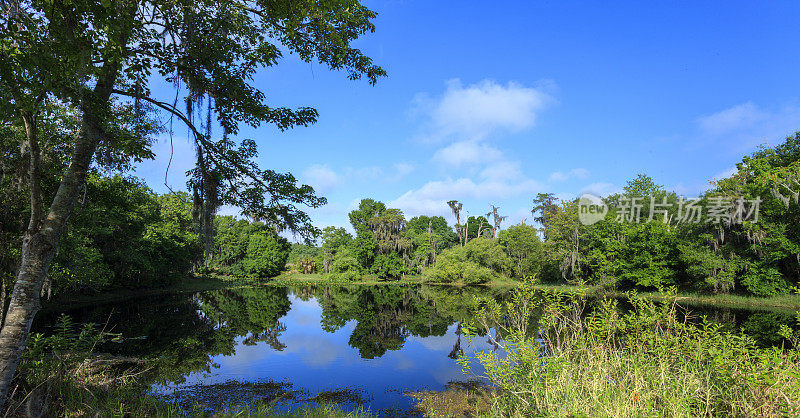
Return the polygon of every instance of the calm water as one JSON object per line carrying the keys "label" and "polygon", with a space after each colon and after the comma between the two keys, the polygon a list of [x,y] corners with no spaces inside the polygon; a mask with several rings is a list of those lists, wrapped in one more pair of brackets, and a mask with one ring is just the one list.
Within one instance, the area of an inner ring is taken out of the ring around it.
{"label": "calm water", "polygon": [[[256,398],[283,398],[278,404],[279,408],[291,408],[317,399],[340,401],[349,409],[360,405],[373,411],[408,411],[413,407],[411,399],[401,392],[410,390],[443,389],[448,383],[474,380],[475,376],[465,375],[455,359],[459,353],[470,354],[482,349],[491,349],[484,336],[468,341],[458,331],[460,323],[470,317],[470,303],[477,294],[494,293],[485,289],[457,289],[449,287],[376,286],[287,288],[268,286],[139,299],[67,311],[76,321],[97,323],[126,338],[122,343],[108,343],[100,349],[115,354],[159,358],[153,378],[154,390],[186,405],[196,401],[211,409]],[[52,324],[59,312],[49,311],[37,318],[38,324]],[[47,332],[45,325],[37,330]]]}
{"label": "calm water", "polygon": [[[504,298],[499,290],[444,287],[387,285],[347,287],[257,287],[145,298],[66,311],[75,321],[95,323],[123,336],[123,342],[105,344],[100,350],[120,355],[143,356],[155,359],[156,366],[150,376],[155,391],[186,407],[196,402],[211,411],[232,404],[261,399],[275,402],[281,410],[316,401],[336,401],[347,408],[363,407],[375,412],[410,411],[414,402],[402,392],[423,389],[443,390],[449,383],[475,380],[474,376],[464,374],[455,359],[460,352],[469,355],[483,349],[492,349],[484,336],[470,341],[458,334],[460,324],[471,317],[471,303],[476,295]],[[741,329],[766,345],[780,343],[772,336],[781,323],[791,323],[790,314],[693,308],[694,312],[703,314],[733,330]],[[60,312],[50,310],[37,317],[36,329],[44,333]],[[472,372],[482,371],[476,364]]]}

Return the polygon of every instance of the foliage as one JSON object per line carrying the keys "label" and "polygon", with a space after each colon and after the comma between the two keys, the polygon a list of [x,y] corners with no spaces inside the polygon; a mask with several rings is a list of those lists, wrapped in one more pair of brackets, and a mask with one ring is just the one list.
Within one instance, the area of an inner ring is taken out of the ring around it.
{"label": "foliage", "polygon": [[479,238],[469,241],[464,247],[456,247],[443,251],[437,259],[436,265],[424,271],[425,280],[434,282],[470,284],[478,284],[487,282],[498,275],[504,275],[509,274],[514,263],[506,254],[503,247],[495,239],[483,238]]}
{"label": "foliage", "polygon": [[[621,310],[615,300],[603,300],[599,307],[586,314],[584,308],[585,300],[580,295],[553,293],[536,295],[529,284],[514,290],[512,298],[502,304],[489,298],[475,320],[462,328],[471,336],[480,328],[501,351],[481,352],[475,355],[486,371],[485,376],[500,389],[493,413],[503,416],[584,416],[588,415],[621,416],[657,415],[662,416],[782,416],[800,413],[800,376],[797,371],[800,360],[798,353],[777,347],[759,348],[751,337],[722,330],[719,325],[706,321],[696,324],[685,322],[678,315],[674,296],[666,303],[651,302],[631,294],[628,299],[633,309],[627,312]],[[462,365],[469,370],[469,359],[462,356]]]}
{"label": "foliage", "polygon": [[287,240],[272,233],[260,232],[251,235],[248,243],[244,265],[245,271],[250,275],[262,278],[272,277],[277,275],[284,269],[290,250],[290,246]]}
{"label": "foliage", "polygon": [[360,277],[361,268],[355,253],[352,249],[345,247],[335,253],[329,272],[331,278],[339,280],[354,280]]}
{"label": "foliage", "polygon": [[[603,199],[610,210],[604,219],[591,225],[582,225],[577,218],[577,200],[567,201],[556,207],[547,195],[538,196],[535,211],[547,214],[544,231],[545,256],[542,271],[542,280],[641,289],[678,285],[685,289],[723,293],[735,292],[762,297],[786,294],[800,282],[800,204],[797,197],[800,190],[800,132],[775,147],[765,147],[741,160],[734,174],[718,181],[694,203],[702,212],[701,223],[688,219],[690,201],[666,190],[647,175],[641,174],[627,183],[623,192]],[[717,218],[709,217],[712,206],[724,208]],[[639,207],[639,221],[631,212],[634,200]]]}
{"label": "foliage", "polygon": [[541,264],[544,257],[544,247],[539,237],[537,228],[530,225],[519,224],[500,231],[498,235],[498,241],[504,248],[510,259],[513,260],[513,276],[521,278],[528,276],[539,276],[541,272]]}
{"label": "foliage", "polygon": [[458,244],[458,236],[448,224],[444,218],[440,216],[434,216],[430,217],[424,215],[411,218],[407,224],[406,236],[410,239],[413,249],[411,264],[411,269],[419,273],[422,269],[435,263],[437,255],[443,250]]}
{"label": "foliage", "polygon": [[378,254],[375,258],[372,268],[372,272],[380,278],[400,278],[405,273],[405,269],[403,265],[403,260],[399,254],[395,252],[390,252],[387,254]]}
{"label": "foliage", "polygon": [[351,224],[356,233],[356,236],[352,247],[361,266],[366,272],[371,269],[378,243],[371,228],[371,219],[385,210],[386,206],[381,202],[370,199],[362,199],[358,208],[352,211],[348,214]]}
{"label": "foliage", "polygon": [[93,175],[88,178],[85,196],[80,203],[81,207],[73,217],[73,224],[62,241],[59,254],[55,260],[51,275],[55,292],[89,289],[96,291],[112,287],[130,287],[161,286],[172,283],[185,276],[199,256],[197,237],[193,230],[189,211],[191,206],[187,193],[176,193],[158,196],[136,180],[119,176],[107,177]]}
{"label": "foliage", "polygon": [[[322,248],[323,263],[322,264],[324,272],[330,272],[332,264],[333,263],[337,253],[344,248],[352,248],[353,244],[353,237],[343,228],[338,228],[330,226],[323,229],[322,238],[323,243]],[[357,270],[361,269],[360,265],[356,264]]]}
{"label": "foliage", "polygon": [[246,276],[253,276],[261,278],[266,278],[278,275],[285,267],[291,250],[291,246],[286,239],[276,235],[274,231],[262,222],[252,222],[242,219],[237,219],[231,216],[220,216],[215,219],[216,237],[211,258],[206,260],[209,267],[225,274],[239,277]]}

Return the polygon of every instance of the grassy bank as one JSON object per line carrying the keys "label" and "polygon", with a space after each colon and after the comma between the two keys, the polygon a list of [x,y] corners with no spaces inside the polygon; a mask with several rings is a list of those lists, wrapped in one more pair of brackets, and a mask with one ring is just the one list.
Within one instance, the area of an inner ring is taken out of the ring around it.
{"label": "grassy bank", "polygon": [[[258,283],[267,284],[290,285],[305,284],[330,285],[374,285],[397,284],[424,284],[442,286],[466,286],[466,284],[458,282],[437,282],[427,281],[422,275],[408,275],[403,278],[394,280],[385,280],[373,275],[362,276],[359,280],[334,280],[317,273],[309,274],[302,274],[294,272],[287,272],[271,279],[263,280],[259,280]],[[519,283],[517,280],[503,277],[497,277],[489,282],[477,285],[477,286],[500,287],[514,287]]]}
{"label": "grassy bank", "polygon": [[[791,294],[768,297],[761,297],[730,294],[706,294],[695,292],[679,292],[675,298],[681,305],[696,306],[708,306],[724,308],[777,311],[792,312],[800,310],[800,294]],[[598,286],[582,286],[539,284],[534,286],[537,290],[582,293],[588,296],[600,297],[605,296],[623,298],[628,295],[624,292],[605,289]],[[638,292],[637,296],[650,300],[663,301],[670,297],[658,292]]]}
{"label": "grassy bank", "polygon": [[[800,294],[791,294],[768,297],[761,297],[730,294],[705,294],[697,292],[679,292],[677,296],[678,302],[683,305],[706,306],[726,308],[793,312],[800,309]],[[391,284],[424,284],[442,286],[466,286],[462,283],[452,282],[430,282],[420,275],[409,275],[397,280],[384,280],[374,276],[363,276],[360,280],[348,281],[342,281],[332,280],[321,274],[302,274],[294,272],[286,272],[274,278],[264,280],[252,279],[259,284],[287,285],[309,284],[322,285],[368,285]],[[538,290],[579,293],[594,297],[600,297],[604,296],[622,298],[628,295],[624,292],[605,289],[599,286],[583,286],[560,284],[538,284],[533,286]],[[495,277],[491,281],[478,286],[514,288],[521,283],[520,279],[500,277]],[[637,292],[638,296],[646,299],[661,301],[665,300],[665,296],[658,292]]]}
{"label": "grassy bank", "polygon": [[[500,349],[476,354],[488,378],[500,390],[493,401],[491,415],[506,416],[762,416],[770,417],[800,415],[800,351],[794,348],[759,347],[751,337],[724,331],[715,324],[696,325],[678,320],[675,303],[657,304],[650,299],[632,297],[628,300],[634,309],[621,310],[616,299],[606,298],[585,316],[586,299],[579,296],[549,292],[543,297],[530,286],[521,286],[513,291],[509,301],[501,303],[488,301],[485,309],[477,313],[473,323],[464,327],[474,336],[480,330]],[[797,332],[787,329],[780,334],[797,343]],[[535,322],[540,332],[532,335],[528,331],[529,322]]]}

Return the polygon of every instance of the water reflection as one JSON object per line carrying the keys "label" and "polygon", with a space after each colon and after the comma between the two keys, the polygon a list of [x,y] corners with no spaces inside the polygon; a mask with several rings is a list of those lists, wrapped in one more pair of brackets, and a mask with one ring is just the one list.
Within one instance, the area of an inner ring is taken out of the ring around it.
{"label": "water reflection", "polygon": [[[188,397],[214,408],[231,401],[242,401],[232,393],[277,393],[275,389],[290,384],[292,396],[281,395],[289,406],[331,397],[330,393],[360,393],[364,396],[337,396],[354,405],[362,401],[373,411],[410,408],[410,400],[399,392],[406,390],[438,389],[450,382],[468,380],[454,358],[463,350],[467,355],[488,347],[481,337],[469,344],[460,337],[460,323],[469,318],[475,295],[503,298],[501,291],[444,287],[386,285],[378,286],[339,287],[335,286],[286,288],[269,286],[229,289],[179,296],[153,297],[68,311],[76,321],[98,323],[127,338],[121,343],[109,343],[99,349],[115,354],[153,358],[156,366],[150,377],[158,392],[183,394],[182,402]],[[48,312],[36,319],[41,324],[53,323],[56,312]],[[245,383],[239,391],[231,389],[231,381]],[[211,386],[213,394],[202,393]]]}
{"label": "water reflection", "polygon": [[[78,322],[94,322],[126,337],[122,343],[108,343],[98,349],[115,354],[152,358],[155,366],[148,377],[156,390],[186,405],[199,402],[212,409],[228,404],[257,398],[281,400],[282,409],[327,399],[337,399],[352,407],[361,405],[373,411],[408,410],[411,401],[400,391],[444,388],[449,382],[469,380],[454,359],[461,353],[470,355],[479,350],[492,348],[483,336],[470,341],[462,338],[459,329],[472,315],[476,295],[501,300],[507,296],[502,291],[483,288],[384,285],[380,286],[305,286],[293,288],[266,286],[219,290],[192,294],[152,297],[67,311]],[[775,332],[781,325],[792,323],[792,315],[780,313],[691,308],[694,315],[703,315],[733,331],[741,330],[753,336],[762,346],[781,343]],[[37,317],[37,324],[52,324],[59,312],[51,311]]]}

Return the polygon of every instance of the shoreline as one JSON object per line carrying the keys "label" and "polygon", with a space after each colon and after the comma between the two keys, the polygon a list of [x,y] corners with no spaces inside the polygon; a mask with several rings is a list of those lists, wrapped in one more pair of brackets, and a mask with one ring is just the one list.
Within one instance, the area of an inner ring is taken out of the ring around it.
{"label": "shoreline", "polygon": [[[445,283],[427,282],[420,276],[408,276],[399,280],[381,280],[374,276],[366,276],[356,281],[339,281],[327,279],[318,274],[285,273],[270,279],[238,278],[215,274],[191,276],[169,286],[157,288],[109,290],[95,294],[85,294],[58,296],[43,302],[43,311],[76,309],[83,306],[116,302],[144,297],[187,293],[252,286],[286,286],[309,285],[353,286],[399,285],[422,285],[463,287],[470,286],[463,283]],[[791,294],[768,297],[761,297],[725,294],[714,295],[695,292],[678,292],[676,298],[678,302],[690,306],[788,312],[800,311],[800,294]],[[591,297],[603,297],[626,298],[628,293],[615,290],[607,290],[597,286],[560,285],[556,284],[536,284],[533,288],[543,291],[579,292]],[[472,286],[479,287],[512,288],[518,285],[518,280],[507,278],[497,278],[489,282]],[[637,292],[638,296],[651,300],[662,301],[669,297],[654,291]]]}

